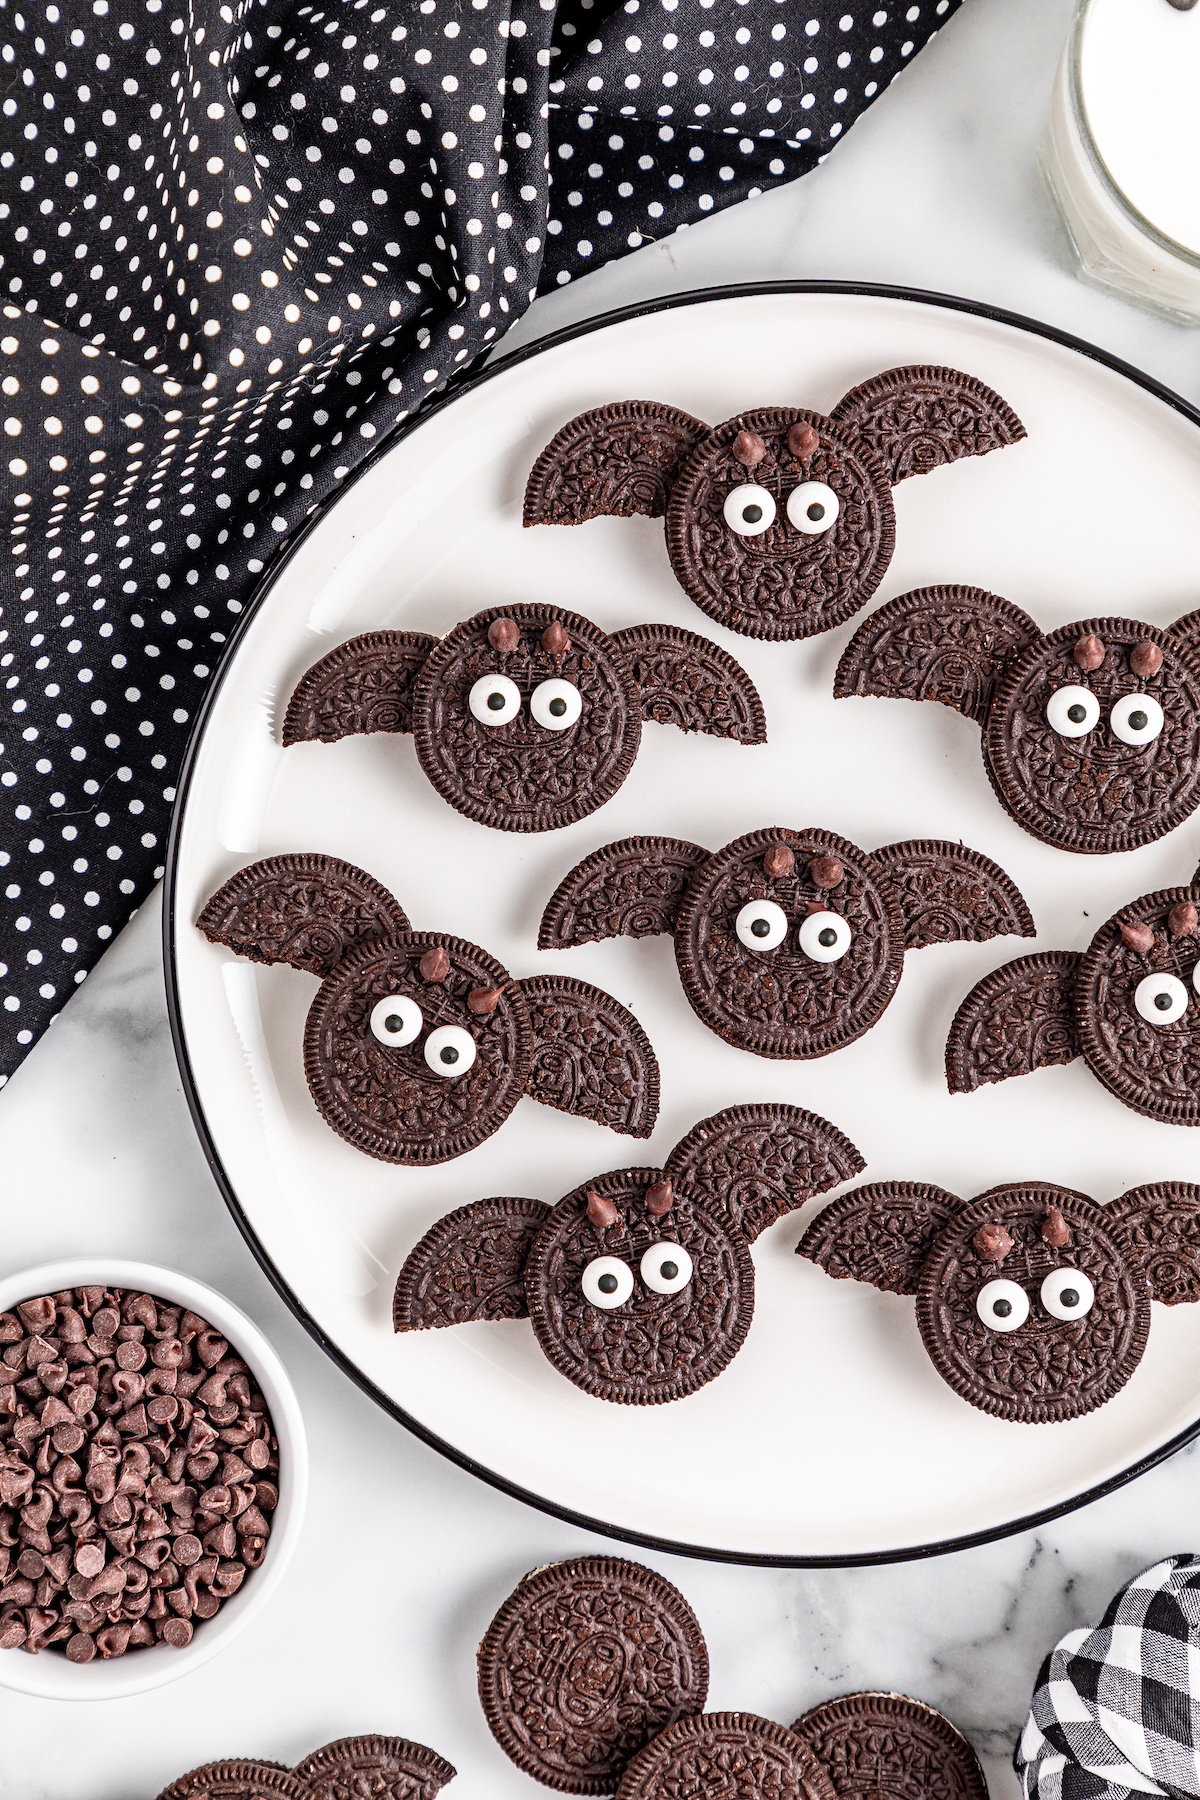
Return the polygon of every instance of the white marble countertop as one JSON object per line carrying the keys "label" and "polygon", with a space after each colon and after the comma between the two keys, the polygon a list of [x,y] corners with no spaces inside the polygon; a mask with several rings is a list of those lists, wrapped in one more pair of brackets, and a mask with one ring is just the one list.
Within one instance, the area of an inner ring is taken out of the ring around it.
{"label": "white marble countertop", "polygon": [[[261,1275],[212,1183],[188,1119],[168,1035],[155,899],[128,928],[0,1097],[0,1156],[6,1199],[0,1273],[81,1250],[131,1255],[188,1270],[228,1293],[266,1329],[292,1371],[308,1424],[315,1469],[306,1532],[279,1596],[230,1649],[191,1677],[147,1696],[96,1706],[52,1704],[0,1691],[0,1795],[5,1800],[149,1800],[182,1771],[214,1757],[255,1756],[289,1762],[334,1736],[377,1729],[427,1741],[459,1766],[455,1795],[529,1795],[543,1791],[511,1767],[490,1741],[474,1693],[474,1648],[495,1607],[530,1566],[597,1547],[596,1540],[477,1483],[387,1419],[324,1358]],[[1071,0],[972,0],[821,168],[803,182],[701,223],[539,302],[508,340],[517,343],[615,305],[737,278],[836,277],[910,284],[971,296],[1047,320],[1097,342],[1200,400],[1200,335],[1152,318],[1077,281],[1034,165],[1056,59],[1068,25]],[[946,1710],[984,1754],[995,1800],[1017,1791],[1008,1761],[1041,1656],[1064,1630],[1097,1616],[1114,1589],[1144,1564],[1175,1550],[1196,1550],[1197,1453],[1193,1449],[1104,1501],[1040,1531],[955,1556],[898,1566],[815,1572],[745,1569],[644,1555],[684,1589],[707,1634],[713,1666],[710,1706],[751,1709],[784,1722],[828,1694],[864,1686],[907,1690]]]}

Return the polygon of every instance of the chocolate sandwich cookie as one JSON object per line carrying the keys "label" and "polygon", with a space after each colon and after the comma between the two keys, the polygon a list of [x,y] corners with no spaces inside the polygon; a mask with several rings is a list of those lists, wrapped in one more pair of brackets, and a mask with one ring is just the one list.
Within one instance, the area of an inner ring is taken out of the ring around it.
{"label": "chocolate sandwich cookie", "polygon": [[796,1250],[836,1279],[856,1279],[889,1291],[914,1295],[921,1340],[938,1374],[968,1403],[1003,1420],[1039,1425],[1079,1417],[1106,1403],[1130,1381],[1143,1355],[1151,1322],[1151,1300],[1184,1304],[1200,1299],[1200,1185],[1173,1181],[1134,1188],[1103,1208],[1087,1196],[1048,1182],[1000,1185],[966,1204],[944,1191],[906,1182],[868,1185],[837,1198],[811,1222]]}
{"label": "chocolate sandwich cookie", "polygon": [[823,1119],[787,1104],[737,1106],[698,1123],[671,1153],[664,1168],[628,1169],[601,1174],[549,1208],[538,1201],[491,1198],[457,1210],[432,1227],[410,1253],[399,1276],[393,1307],[396,1331],[530,1316],[538,1344],[554,1368],[585,1392],[609,1402],[647,1406],[681,1399],[720,1375],[740,1349],[753,1319],[754,1277],[750,1247],[763,1230],[807,1200],[862,1170],[862,1158],[845,1137]]}
{"label": "chocolate sandwich cookie", "polygon": [[902,1695],[869,1692],[838,1697],[814,1708],[793,1723],[791,1730],[805,1741],[828,1773],[839,1800],[947,1800],[988,1800],[985,1778],[971,1745],[949,1721],[933,1708]]}
{"label": "chocolate sandwich cookie", "polygon": [[490,1730],[506,1754],[520,1769],[545,1785],[571,1794],[612,1795],[627,1764],[663,1727],[704,1707],[708,1682],[708,1655],[697,1619],[678,1590],[651,1570],[618,1558],[586,1557],[544,1568],[527,1575],[493,1619],[478,1651],[479,1696]]}
{"label": "chocolate sandwich cookie", "polygon": [[284,1765],[262,1760],[225,1760],[203,1765],[176,1780],[162,1792],[158,1800],[308,1800],[306,1784]]}
{"label": "chocolate sandwich cookie", "polygon": [[672,934],[684,994],[702,1022],[732,1045],[772,1059],[820,1057],[856,1040],[877,1022],[896,992],[906,950],[1008,934],[1032,936],[1035,926],[1016,885],[989,858],[956,843],[913,839],[869,853],[831,831],[780,826],[746,834],[713,855],[684,839],[638,837],[603,846],[570,870],[545,906],[538,948],[561,948],[618,935]]}
{"label": "chocolate sandwich cookie", "polygon": [[518,981],[488,952],[454,935],[413,931],[396,901],[364,872],[337,858],[301,855],[274,857],[238,872],[203,908],[197,926],[210,940],[261,962],[281,962],[324,977],[307,1015],[303,1063],[311,1095],[326,1122],[346,1141],[380,1159],[403,1164],[439,1163],[469,1151],[501,1125],[523,1095],[634,1136],[649,1136],[658,1110],[659,1076],[654,1052],[636,1019],[608,993],[571,978],[546,975]]}
{"label": "chocolate sandwich cookie", "polygon": [[643,720],[673,725],[749,745],[766,742],[762,703],[746,671],[724,650],[692,632],[657,624],[639,625],[611,635],[577,614],[552,605],[531,603],[489,608],[454,627],[443,640],[412,632],[372,632],[340,644],[302,677],[287,709],[282,734],[284,746],[375,732],[412,733],[420,766],[440,795],[466,817],[500,830],[534,832],[562,828],[600,808],[622,786],[638,754]]}
{"label": "chocolate sandwich cookie", "polygon": [[986,773],[1003,808],[1030,834],[1056,847],[1092,855],[1128,850],[1158,839],[1189,817],[1200,803],[1200,614],[1191,613],[1164,631],[1124,617],[1083,620],[1043,635],[1028,614],[1001,597],[968,587],[935,587],[904,594],[880,607],[858,630],[838,665],[834,696],[868,695],[939,701],[980,724]]}
{"label": "chocolate sandwich cookie", "polygon": [[457,1773],[452,1765],[427,1747],[401,1738],[373,1735],[337,1740],[312,1753],[292,1770],[270,1761],[248,1760],[215,1762],[193,1770],[163,1791],[158,1800],[432,1800]]}
{"label": "chocolate sandwich cookie", "polygon": [[946,1047],[947,1084],[952,1092],[962,1092],[1081,1057],[1112,1095],[1134,1110],[1165,1123],[1200,1126],[1200,938],[1197,933],[1200,884],[1142,895],[1100,926],[1085,952],[1048,952],[1012,961],[985,977],[964,999],[951,1026]]}
{"label": "chocolate sandwich cookie", "polygon": [[1026,434],[1018,418],[998,395],[968,374],[938,366],[889,369],[849,391],[829,415],[787,407],[757,408],[711,427],[680,410],[655,402],[631,401],[602,406],[569,420],[538,457],[526,486],[524,525],[577,524],[602,514],[664,516],[667,550],[676,579],[701,610],[729,629],[760,639],[798,639],[831,629],[856,612],[874,593],[889,566],[896,539],[891,487],[947,463],[1015,443]]}
{"label": "chocolate sandwich cookie", "polygon": [[704,1713],[671,1724],[629,1762],[616,1791],[616,1800],[683,1800],[683,1796],[718,1796],[724,1800],[835,1800],[835,1791],[826,1772],[803,1739],[775,1723],[751,1713]]}

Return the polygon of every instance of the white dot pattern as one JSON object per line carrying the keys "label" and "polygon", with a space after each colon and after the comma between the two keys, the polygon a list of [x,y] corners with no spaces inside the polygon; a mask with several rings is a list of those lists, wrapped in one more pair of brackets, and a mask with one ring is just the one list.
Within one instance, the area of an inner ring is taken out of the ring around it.
{"label": "white dot pattern", "polygon": [[561,0],[452,0],[0,0],[0,508],[10,559],[0,594],[0,883],[9,910],[0,940],[0,1085],[160,875],[177,770],[200,697],[245,602],[272,554],[383,437],[491,345],[538,291],[812,166],[961,0],[845,12],[842,0]]}

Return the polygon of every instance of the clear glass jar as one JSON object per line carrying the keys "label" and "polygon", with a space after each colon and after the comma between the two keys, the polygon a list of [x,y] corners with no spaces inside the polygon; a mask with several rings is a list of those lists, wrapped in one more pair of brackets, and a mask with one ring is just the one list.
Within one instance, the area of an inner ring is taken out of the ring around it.
{"label": "clear glass jar", "polygon": [[[1039,153],[1040,164],[1085,277],[1132,297],[1148,308],[1188,323],[1200,323],[1200,251],[1164,229],[1191,230],[1182,183],[1189,180],[1194,191],[1200,150],[1200,111],[1193,90],[1185,106],[1172,111],[1172,87],[1186,87],[1186,71],[1200,54],[1200,10],[1180,11],[1167,0],[1077,0],[1073,27],[1057,72],[1049,122]],[[1134,187],[1139,205],[1131,199],[1125,187]],[[1093,118],[1089,117],[1088,95],[1094,96]],[[1112,168],[1124,171],[1124,187]]]}

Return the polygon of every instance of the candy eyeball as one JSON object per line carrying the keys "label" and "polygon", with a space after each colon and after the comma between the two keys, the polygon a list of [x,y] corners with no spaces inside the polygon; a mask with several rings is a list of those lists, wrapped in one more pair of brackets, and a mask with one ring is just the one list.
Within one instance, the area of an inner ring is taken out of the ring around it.
{"label": "candy eyeball", "polygon": [[1093,729],[1100,717],[1099,701],[1090,689],[1074,685],[1058,689],[1051,695],[1046,708],[1046,718],[1052,729],[1063,738],[1081,738]]}
{"label": "candy eyeball", "polygon": [[1164,713],[1158,701],[1149,695],[1136,693],[1123,696],[1115,702],[1110,713],[1110,723],[1113,733],[1121,742],[1135,747],[1150,744],[1161,734],[1164,724]]}
{"label": "candy eyeball", "polygon": [[1169,973],[1160,972],[1145,976],[1138,984],[1134,993],[1134,1005],[1140,1017],[1155,1026],[1164,1026],[1176,1022],[1187,1009],[1188,1000],[1186,986],[1178,977]]}
{"label": "candy eyeball", "polygon": [[847,952],[852,942],[852,932],[845,918],[831,911],[823,910],[808,914],[800,926],[798,939],[801,950],[809,959],[822,963],[838,962]]}
{"label": "candy eyeball", "polygon": [[1030,1310],[1028,1296],[1020,1285],[1011,1279],[999,1278],[985,1284],[976,1297],[976,1310],[979,1318],[989,1329],[1002,1333],[1013,1331],[1025,1323]]}
{"label": "candy eyeball", "polygon": [[1200,960],[1193,966],[1192,977],[1192,985],[1196,992],[1200,995]]}
{"label": "candy eyeball", "polygon": [[578,689],[571,683],[560,678],[544,680],[536,686],[530,698],[530,712],[536,723],[546,729],[556,732],[566,730],[579,719],[582,708],[582,700]]}
{"label": "candy eyeball", "polygon": [[834,491],[827,485],[818,481],[810,481],[800,485],[789,494],[786,506],[787,516],[793,527],[805,535],[820,535],[828,531],[836,521],[840,511],[840,503]]}
{"label": "candy eyeball", "polygon": [[633,1293],[634,1279],[632,1271],[624,1261],[614,1256],[606,1255],[593,1259],[585,1268],[580,1279],[584,1296],[592,1305],[603,1310],[612,1310],[624,1304]]}
{"label": "candy eyeball", "polygon": [[1040,1295],[1042,1306],[1052,1317],[1067,1322],[1083,1318],[1090,1311],[1095,1299],[1094,1287],[1088,1276],[1081,1271],[1070,1268],[1058,1268],[1047,1275],[1041,1284]]}
{"label": "candy eyeball", "polygon": [[515,682],[507,676],[495,673],[481,677],[472,684],[468,699],[469,709],[476,720],[485,725],[498,726],[508,723],[520,713],[521,703],[520,692]]}
{"label": "candy eyeball", "polygon": [[399,1048],[411,1044],[418,1036],[424,1023],[420,1006],[410,996],[392,995],[379,1000],[371,1011],[370,1028],[373,1035],[379,1042],[389,1047]]}
{"label": "candy eyeball", "polygon": [[759,484],[747,483],[738,486],[725,497],[723,513],[726,524],[738,535],[748,537],[760,535],[770,527],[776,517],[776,503],[770,492]]}
{"label": "candy eyeball", "polygon": [[743,946],[754,951],[763,952],[772,950],[782,943],[787,934],[788,926],[787,916],[775,902],[763,899],[748,902],[739,909],[735,922],[736,935]]}
{"label": "candy eyeball", "polygon": [[476,1060],[477,1050],[475,1040],[469,1032],[460,1026],[446,1025],[435,1028],[426,1038],[424,1046],[424,1058],[427,1065],[434,1073],[445,1078],[456,1078],[468,1072]]}
{"label": "candy eyeball", "polygon": [[640,1264],[640,1272],[643,1283],[654,1293],[669,1295],[680,1292],[692,1280],[693,1264],[688,1251],[678,1244],[664,1241],[654,1244],[643,1254]]}

